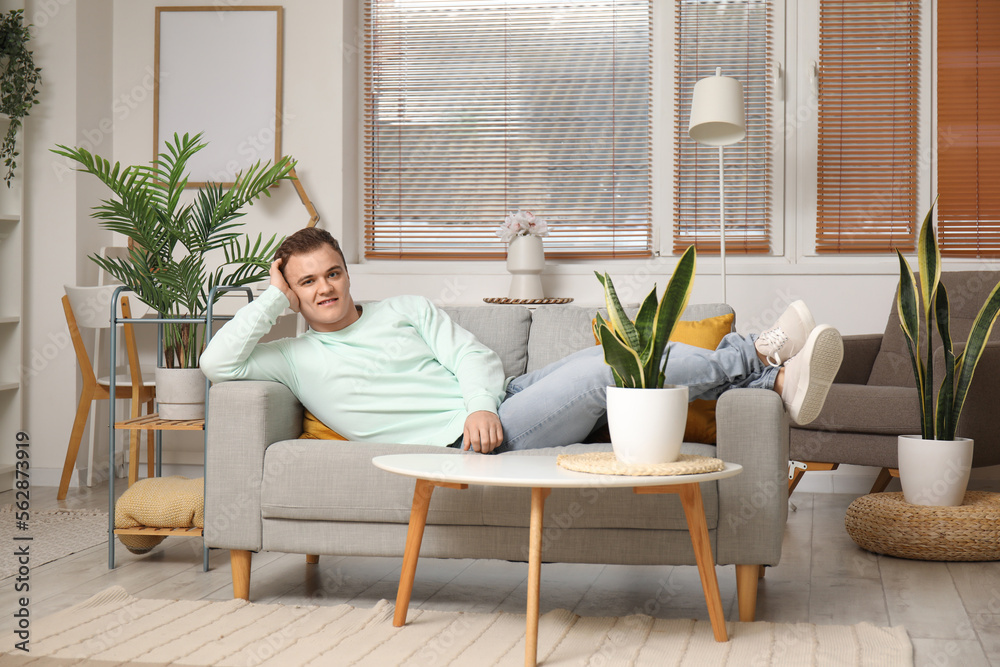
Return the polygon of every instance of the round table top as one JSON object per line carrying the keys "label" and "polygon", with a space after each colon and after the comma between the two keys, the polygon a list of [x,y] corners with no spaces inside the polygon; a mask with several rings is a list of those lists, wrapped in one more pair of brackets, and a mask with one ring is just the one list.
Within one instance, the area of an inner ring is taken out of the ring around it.
{"label": "round table top", "polygon": [[646,476],[605,475],[572,471],[557,465],[557,456],[535,456],[529,455],[497,456],[472,453],[458,454],[438,454],[417,453],[379,456],[372,459],[374,465],[389,472],[425,480],[478,485],[542,488],[621,487],[660,486],[706,482],[734,476],[743,471],[740,464],[726,463],[722,470],[712,472],[682,475]]}

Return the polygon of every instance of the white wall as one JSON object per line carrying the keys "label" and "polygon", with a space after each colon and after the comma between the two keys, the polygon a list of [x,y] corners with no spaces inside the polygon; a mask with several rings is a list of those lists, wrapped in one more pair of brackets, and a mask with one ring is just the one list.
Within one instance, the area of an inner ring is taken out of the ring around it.
{"label": "white wall", "polygon": [[[42,101],[30,120],[31,143],[27,161],[28,207],[27,267],[28,340],[39,345],[66,330],[58,302],[64,282],[93,282],[96,272],[85,256],[108,242],[87,213],[102,194],[100,185],[69,172],[64,161],[46,151],[55,143],[91,142],[100,154],[130,165],[152,160],[154,7],[191,4],[182,0],[90,0],[85,4],[70,0],[29,0],[27,13],[38,26],[34,49],[45,78]],[[361,45],[356,0],[289,0],[285,1],[283,152],[298,159],[298,173],[322,218],[321,225],[343,241],[350,262],[358,262],[361,240],[358,199],[358,79]],[[783,232],[785,255],[767,258],[729,257],[728,300],[736,307],[740,331],[760,331],[793,299],[806,299],[819,321],[834,323],[846,334],[883,330],[897,279],[895,259],[799,257],[794,250],[803,231],[790,224]],[[501,262],[359,262],[351,266],[355,298],[375,299],[402,292],[419,293],[444,303],[481,303],[483,297],[506,295],[509,279]],[[27,388],[28,428],[32,435],[36,483],[56,483],[78,393],[75,360],[68,346],[33,377]],[[673,258],[550,265],[543,280],[548,295],[572,297],[580,304],[593,305],[600,299],[592,269],[609,270],[627,299],[638,300],[656,281],[662,289],[673,267]],[[271,198],[251,208],[245,219],[250,233],[287,234],[305,225],[308,216],[290,184],[283,184]],[[718,301],[721,285],[717,258],[700,258],[693,301]],[[875,474],[862,469],[860,482],[848,472],[808,475],[800,488],[851,489]],[[167,460],[188,464],[200,460],[200,440],[182,438],[168,451]],[[266,4],[225,0],[215,6]],[[787,203],[789,219],[795,220],[794,203]],[[654,207],[668,216],[670,207]],[[34,351],[30,342],[26,364]]]}

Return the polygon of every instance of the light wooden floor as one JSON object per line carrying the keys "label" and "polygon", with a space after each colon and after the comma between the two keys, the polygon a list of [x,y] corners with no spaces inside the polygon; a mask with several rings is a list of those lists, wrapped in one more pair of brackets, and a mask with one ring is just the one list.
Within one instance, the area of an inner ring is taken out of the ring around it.
{"label": "light wooden floor", "polygon": [[[856,547],[844,530],[844,515],[853,495],[795,493],[792,498],[799,510],[789,514],[781,564],[769,569],[760,584],[757,620],[849,624],[865,621],[879,625],[904,625],[914,643],[916,666],[1000,666],[1000,563],[940,563],[904,560],[870,554]],[[147,556],[135,556],[119,546],[116,570],[108,571],[106,544],[31,569],[31,610],[34,618],[45,616],[116,584],[140,598],[229,599],[232,595],[228,552],[212,551],[210,572],[203,572],[201,539],[170,538]],[[584,616],[620,615],[638,612],[665,618],[691,617],[708,620],[696,568],[547,564],[542,567],[541,612],[563,607]],[[305,565],[304,556],[263,553],[254,556],[251,584],[252,601],[304,604],[372,606],[380,599],[394,600],[401,558],[322,557],[318,566]],[[410,608],[524,613],[527,568],[525,564],[482,560],[444,560],[420,559]],[[32,489],[32,510],[54,507],[107,507],[107,486],[71,490],[66,502],[55,501],[55,488]],[[737,619],[734,567],[728,566],[718,571],[726,619]],[[0,610],[14,609],[13,578],[0,585]],[[5,610],[0,630],[10,631],[12,618]],[[11,493],[1,493],[0,504],[12,502]]]}

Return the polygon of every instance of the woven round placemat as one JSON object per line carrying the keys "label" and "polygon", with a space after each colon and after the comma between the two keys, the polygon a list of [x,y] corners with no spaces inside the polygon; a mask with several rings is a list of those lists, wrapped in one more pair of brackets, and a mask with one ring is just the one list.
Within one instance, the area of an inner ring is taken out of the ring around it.
{"label": "woven round placemat", "polygon": [[902,492],[869,494],[853,501],[847,510],[845,522],[847,532],[858,545],[869,551],[902,558],[936,561],[985,561],[1000,560],[1000,493],[967,491],[962,505],[950,507],[913,505],[905,502]]}
{"label": "woven round placemat", "polygon": [[557,457],[558,465],[573,471],[599,474],[644,476],[681,475],[713,472],[724,469],[724,462],[720,459],[697,455],[681,454],[676,462],[657,464],[625,464],[618,461],[613,452],[592,452],[579,454],[562,454]]}
{"label": "woven round placemat", "polygon": [[484,297],[483,301],[487,303],[496,304],[510,304],[533,305],[541,305],[564,304],[574,301],[573,297],[563,298],[520,299],[516,299],[505,297]]}

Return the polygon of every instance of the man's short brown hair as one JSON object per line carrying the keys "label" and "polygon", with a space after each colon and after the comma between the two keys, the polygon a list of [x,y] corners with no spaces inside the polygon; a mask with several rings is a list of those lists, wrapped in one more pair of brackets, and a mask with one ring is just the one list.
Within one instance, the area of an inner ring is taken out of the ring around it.
{"label": "man's short brown hair", "polygon": [[289,256],[312,252],[326,245],[332,247],[340,256],[346,271],[346,260],[338,242],[327,230],[316,227],[307,227],[299,230],[286,238],[276,251],[274,260],[282,260],[280,267],[283,273]]}

